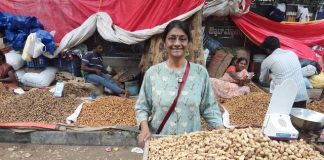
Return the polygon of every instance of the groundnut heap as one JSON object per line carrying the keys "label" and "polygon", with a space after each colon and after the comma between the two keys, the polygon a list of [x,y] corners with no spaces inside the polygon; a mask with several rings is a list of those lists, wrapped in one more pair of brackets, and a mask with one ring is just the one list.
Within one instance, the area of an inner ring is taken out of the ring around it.
{"label": "groundnut heap", "polygon": [[268,108],[269,102],[270,104],[271,95],[268,94],[263,92],[251,92],[250,94],[236,97],[227,100],[222,104],[228,111],[230,115],[230,122],[232,125],[249,126],[262,126],[263,121]]}
{"label": "groundnut heap", "polygon": [[114,126],[118,125],[125,126],[135,126],[136,124],[135,115],[135,111],[134,107],[135,105],[135,101],[130,99],[113,96],[106,96],[108,97],[103,97],[92,102],[85,104],[83,108],[79,117],[78,122],[79,125],[92,126]]}
{"label": "groundnut heap", "polygon": [[298,141],[284,142],[271,140],[263,135],[259,129],[249,128],[244,129],[226,129],[209,131],[197,132],[176,136],[172,136],[151,140],[149,148],[149,159],[152,160],[201,160],[212,159],[223,160],[227,159],[248,160],[261,160],[266,159],[271,160],[275,159],[286,160],[290,159],[303,160],[323,160],[324,158],[318,151],[313,150],[312,146],[311,146],[302,140]]}

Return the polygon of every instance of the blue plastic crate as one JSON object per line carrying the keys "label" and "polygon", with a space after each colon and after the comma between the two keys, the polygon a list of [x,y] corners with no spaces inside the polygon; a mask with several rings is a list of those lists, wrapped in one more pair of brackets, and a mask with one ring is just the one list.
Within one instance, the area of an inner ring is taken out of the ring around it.
{"label": "blue plastic crate", "polygon": [[29,68],[44,68],[50,66],[50,59],[46,58],[46,57],[42,55],[37,58],[31,60],[33,61],[28,61],[26,62],[26,66]]}
{"label": "blue plastic crate", "polygon": [[71,73],[74,76],[79,76],[77,77],[81,76],[80,68],[81,66],[81,62],[79,58],[74,58],[73,60],[58,58],[58,67],[60,71],[63,71]]}

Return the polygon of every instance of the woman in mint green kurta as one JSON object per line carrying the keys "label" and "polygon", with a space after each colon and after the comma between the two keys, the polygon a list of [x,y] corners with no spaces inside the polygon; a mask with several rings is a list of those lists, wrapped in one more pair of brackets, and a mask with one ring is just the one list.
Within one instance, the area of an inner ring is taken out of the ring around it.
{"label": "woman in mint green kurta", "polygon": [[[179,84],[178,80],[183,77],[187,62],[185,59],[185,52],[187,49],[188,42],[190,39],[190,33],[188,27],[182,21],[171,21],[165,29],[163,36],[164,46],[168,54],[168,60],[159,64],[153,66],[146,72],[138,99],[135,107],[137,116],[137,120],[141,127],[141,132],[138,137],[140,146],[151,134],[155,134],[171,105],[177,95]],[[179,97],[175,110],[171,115],[160,134],[167,135],[174,135],[196,131],[200,131],[202,129],[201,122],[201,116],[214,128],[221,127],[223,126],[220,111],[215,99],[209,78],[208,73],[204,67],[198,64],[190,63],[190,69],[188,77]]]}

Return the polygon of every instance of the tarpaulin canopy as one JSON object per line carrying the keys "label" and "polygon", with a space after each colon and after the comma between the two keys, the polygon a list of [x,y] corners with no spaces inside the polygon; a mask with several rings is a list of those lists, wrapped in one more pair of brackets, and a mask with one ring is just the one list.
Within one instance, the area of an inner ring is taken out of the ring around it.
{"label": "tarpaulin canopy", "polygon": [[275,22],[251,12],[239,17],[232,16],[232,19],[241,31],[251,40],[258,45],[263,42],[264,39],[268,36],[275,36],[280,39],[281,47],[292,50],[301,58],[309,59],[311,60],[318,61],[314,53],[310,47],[316,45],[324,45],[324,21],[315,22],[311,23],[300,24],[290,24]]}
{"label": "tarpaulin canopy", "polygon": [[9,13],[26,16],[36,16],[44,26],[46,30],[51,31],[55,29],[56,33],[54,38],[56,42],[60,42],[64,35],[81,25],[88,18],[98,12],[106,13],[112,21],[114,25],[130,32],[139,30],[150,29],[163,24],[178,16],[186,13],[200,6],[204,3],[204,0],[0,0],[0,11],[4,11]]}
{"label": "tarpaulin canopy", "polygon": [[[83,42],[89,38],[97,29],[99,33],[105,40],[112,42],[117,42],[127,44],[135,44],[143,41],[147,39],[156,34],[163,33],[164,29],[169,22],[169,21],[150,29],[146,29],[133,31],[128,31],[124,29],[114,25],[110,17],[107,13],[103,12],[99,12],[89,17],[80,27],[73,30],[64,36],[60,43],[60,46],[56,50],[53,56],[46,56],[50,58],[57,56],[63,49],[70,48]],[[173,19],[184,20],[190,17],[196,12],[202,8],[202,4],[194,9],[188,12],[178,16]]]}
{"label": "tarpaulin canopy", "polygon": [[203,15],[206,17],[213,15],[216,16],[226,16],[231,15],[240,16],[249,12],[250,7],[251,3],[251,0],[230,0],[232,1],[226,0],[213,0],[207,2],[204,8]]}

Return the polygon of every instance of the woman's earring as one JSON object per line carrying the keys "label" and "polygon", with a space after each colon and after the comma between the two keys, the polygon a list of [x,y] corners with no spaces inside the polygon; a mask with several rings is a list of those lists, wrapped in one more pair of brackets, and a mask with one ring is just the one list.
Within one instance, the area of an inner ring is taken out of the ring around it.
{"label": "woman's earring", "polygon": [[187,57],[190,56],[190,52],[188,48],[185,53],[186,58]]}

